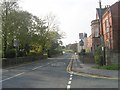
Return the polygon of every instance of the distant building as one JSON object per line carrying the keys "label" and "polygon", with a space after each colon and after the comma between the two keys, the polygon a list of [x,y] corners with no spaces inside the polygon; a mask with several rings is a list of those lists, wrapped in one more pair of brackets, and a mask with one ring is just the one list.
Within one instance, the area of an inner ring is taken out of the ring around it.
{"label": "distant building", "polygon": [[92,51],[92,36],[91,34],[88,38],[87,36],[87,46],[86,51],[91,53]]}

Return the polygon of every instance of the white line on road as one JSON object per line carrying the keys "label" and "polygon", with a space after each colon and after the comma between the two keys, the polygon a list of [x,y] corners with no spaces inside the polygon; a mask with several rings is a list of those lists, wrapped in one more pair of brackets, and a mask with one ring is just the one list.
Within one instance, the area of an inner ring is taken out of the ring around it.
{"label": "white line on road", "polygon": [[35,70],[44,66],[39,66],[34,68],[31,70]]}
{"label": "white line on road", "polygon": [[68,84],[69,86],[71,83],[71,81],[69,81]]}
{"label": "white line on road", "polygon": [[72,78],[71,76],[69,80],[72,80]]}
{"label": "white line on road", "polygon": [[43,66],[39,66],[32,69],[32,70],[36,70],[37,69],[45,66],[50,64],[51,63],[47,63],[47,64]]}
{"label": "white line on road", "polygon": [[72,76],[74,75],[70,74],[70,76],[67,86],[67,90],[69,90],[71,86],[72,80]]}
{"label": "white line on road", "polygon": [[0,81],[1,82],[8,80],[21,75],[25,73],[26,72],[22,72],[22,73],[17,74],[13,76]]}
{"label": "white line on road", "polygon": [[67,90],[71,89],[70,88],[70,85],[67,85]]}

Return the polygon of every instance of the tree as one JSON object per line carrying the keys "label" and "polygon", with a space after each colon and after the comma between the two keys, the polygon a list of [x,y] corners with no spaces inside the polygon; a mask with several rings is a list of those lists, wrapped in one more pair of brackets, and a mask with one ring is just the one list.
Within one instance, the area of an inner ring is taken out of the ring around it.
{"label": "tree", "polygon": [[11,2],[11,0],[5,0],[7,1],[3,1],[2,4],[3,9],[2,16],[3,19],[2,20],[3,24],[2,22],[3,31],[2,36],[3,38],[4,54],[6,58],[6,54],[7,50],[16,48],[14,46],[14,42],[17,42],[19,46],[18,50],[16,51],[20,52],[23,51],[27,54],[25,55],[29,54],[30,50],[32,49],[36,52],[38,52],[44,54],[44,51],[51,48],[52,50],[52,48],[57,49],[55,48],[60,48],[60,43],[62,46],[62,42],[60,40],[62,36],[62,35],[59,34],[59,28],[57,22],[56,24],[56,20],[55,16],[47,16],[47,19],[43,19],[43,20],[36,16],[34,16],[28,12],[26,11],[20,10],[16,10],[17,8],[17,2]]}
{"label": "tree", "polygon": [[7,47],[8,45],[7,46],[8,38],[8,30],[9,24],[8,17],[9,15],[7,14],[10,14],[12,10],[18,9],[17,8],[17,4],[18,6],[17,1],[14,1],[14,2],[11,0],[5,0],[1,2],[2,12],[2,30],[3,28],[2,33],[3,40],[1,41],[3,41],[3,45],[2,45],[4,49],[4,55],[6,58]]}
{"label": "tree", "polygon": [[34,33],[33,38],[34,42],[33,40],[33,44],[36,43],[36,45],[40,45],[37,47],[41,47],[42,52],[41,50],[42,55],[43,54],[45,49],[45,46],[47,38],[47,32],[48,34],[47,30],[47,26],[45,26],[46,22],[45,21],[40,19],[36,16],[33,16],[33,26],[34,28],[32,32]]}
{"label": "tree", "polygon": [[13,19],[16,20],[17,20],[14,25],[15,27],[16,25],[16,30],[14,34],[15,34],[16,38],[19,42],[20,49],[24,49],[25,53],[29,53],[30,49],[31,39],[32,39],[31,35],[31,31],[32,21],[31,22],[32,15],[29,13],[25,11],[18,11],[20,12],[16,12],[17,17]]}

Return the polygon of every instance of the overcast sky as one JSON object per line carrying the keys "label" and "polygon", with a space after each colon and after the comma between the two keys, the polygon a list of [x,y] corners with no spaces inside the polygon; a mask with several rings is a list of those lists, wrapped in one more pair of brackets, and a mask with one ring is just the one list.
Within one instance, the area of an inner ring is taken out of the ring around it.
{"label": "overcast sky", "polygon": [[[91,21],[95,19],[96,15],[96,8],[100,7],[99,6],[99,0],[20,0],[19,5],[23,8],[21,9],[26,10],[34,15],[35,15],[39,17],[43,17],[50,13],[51,13],[57,17],[59,22],[60,22],[60,30],[66,33],[66,38],[62,39],[62,40],[65,46],[66,45],[70,43],[75,43],[75,41],[79,42],[79,33],[84,32],[88,34],[88,36],[90,35],[91,31]],[[102,2],[102,7],[105,7],[105,5],[111,5],[118,1],[119,0],[101,0]]]}

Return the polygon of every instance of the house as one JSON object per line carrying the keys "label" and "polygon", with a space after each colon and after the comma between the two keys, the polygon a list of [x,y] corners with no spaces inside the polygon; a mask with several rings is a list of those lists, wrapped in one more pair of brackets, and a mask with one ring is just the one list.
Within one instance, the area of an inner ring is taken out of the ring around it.
{"label": "house", "polygon": [[97,20],[93,20],[91,23],[91,33],[92,37],[91,35],[92,39],[91,37],[92,41],[92,52],[94,56],[95,50],[96,50],[99,45],[100,47],[101,42],[100,41],[100,35],[99,37],[100,29],[100,24],[99,19],[95,19]]}
{"label": "house", "polygon": [[102,15],[103,15],[105,10],[106,10],[106,7],[101,9],[100,8],[96,8],[96,19],[91,21],[91,38],[92,42],[91,40],[92,44],[91,42],[92,47],[91,51],[93,54],[94,55],[97,48],[97,47],[101,45],[101,40],[100,36],[101,34],[100,23],[100,19]]}
{"label": "house", "polygon": [[[118,63],[118,58],[120,58],[120,29],[119,31],[120,27],[120,1],[117,2],[110,6],[110,5],[105,6],[105,8],[96,8],[96,19],[92,21],[91,22],[91,36],[92,42],[91,40],[92,44],[92,52],[94,55],[95,51],[99,45],[103,45],[102,41],[103,41],[104,42],[105,50],[105,56],[106,64],[114,64]],[[102,39],[101,40],[102,34],[104,39],[102,40]],[[102,29],[101,27],[102,25]]]}
{"label": "house", "polygon": [[118,59],[120,55],[119,52],[120,54],[120,42],[119,44],[120,36],[120,29],[119,31],[120,27],[120,21],[119,23],[120,19],[120,12],[119,14],[120,10],[120,1],[119,1],[114,4],[110,6],[107,6],[106,10],[105,10],[103,15],[102,16],[103,33],[104,37],[105,50],[106,60],[107,63],[118,63]]}

